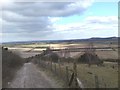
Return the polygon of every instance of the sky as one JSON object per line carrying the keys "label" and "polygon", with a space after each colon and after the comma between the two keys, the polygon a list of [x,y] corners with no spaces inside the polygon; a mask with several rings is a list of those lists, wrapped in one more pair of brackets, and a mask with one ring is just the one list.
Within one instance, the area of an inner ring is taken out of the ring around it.
{"label": "sky", "polygon": [[79,39],[84,39],[94,37],[111,37],[118,36],[118,1],[120,0],[69,0],[71,1],[65,0],[58,1],[54,0],[51,0],[43,2],[40,0],[35,1],[35,0],[26,0],[20,1],[22,0],[17,0],[17,2],[14,0],[1,0],[0,3],[0,34],[1,42],[23,41],[44,40],[58,40]]}

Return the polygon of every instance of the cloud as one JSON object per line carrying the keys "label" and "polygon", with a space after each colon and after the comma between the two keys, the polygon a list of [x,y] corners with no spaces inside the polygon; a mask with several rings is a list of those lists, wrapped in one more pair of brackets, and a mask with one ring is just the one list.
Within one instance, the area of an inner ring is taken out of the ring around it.
{"label": "cloud", "polygon": [[97,37],[118,36],[118,21],[117,16],[106,16],[108,17],[102,16],[88,16],[90,17],[86,17],[81,24],[80,22],[73,23],[63,24],[65,25],[61,24],[62,25],[55,24],[53,25],[56,31],[60,33],[63,33],[61,34],[66,36],[65,37],[70,39],[71,38],[79,38],[77,37],[82,38]]}
{"label": "cloud", "polygon": [[48,17],[51,22],[54,23],[62,19],[61,17]]}
{"label": "cloud", "polygon": [[2,10],[0,10],[2,13],[0,20],[0,22],[2,25],[2,29],[3,37],[4,41],[11,41],[16,40],[14,41],[23,40],[34,40],[61,39],[66,39],[85,38],[101,36],[109,36],[114,35],[116,36],[118,32],[117,30],[118,24],[118,20],[116,16],[91,16],[87,17],[82,21],[84,22],[69,23],[59,24],[56,22],[62,21],[65,17],[69,17],[75,15],[81,15],[92,5],[93,1],[94,0],[78,0],[80,1],[70,2],[25,2],[15,2],[7,3],[7,5],[3,5]]}
{"label": "cloud", "polygon": [[86,22],[87,21],[90,23],[99,23],[104,24],[102,23],[106,24],[110,24],[113,23],[111,24],[115,23],[114,24],[118,23],[118,18],[115,16],[90,16],[86,18]]}
{"label": "cloud", "polygon": [[35,37],[41,39],[39,38],[44,38],[57,32],[54,29],[53,24],[59,20],[63,17],[71,16],[74,15],[79,14],[79,15],[83,14],[84,11],[92,4],[92,0],[88,1],[88,0],[79,1],[75,2],[40,2],[14,2],[14,0],[11,1],[13,2],[8,2],[7,4],[2,6],[2,10],[0,10],[0,11],[2,14],[0,20],[1,23],[2,21],[2,32],[4,35],[2,36],[6,39],[12,39],[17,37],[18,40],[18,37],[22,39],[23,37],[29,39],[31,39]]}
{"label": "cloud", "polygon": [[41,16],[57,16],[55,17],[60,16],[68,16],[76,14],[80,14],[84,12],[84,10],[85,10],[91,5],[92,1],[93,0],[88,0],[90,1],[86,0],[80,1],[79,0],[76,2],[48,2],[50,3],[46,2],[20,2],[12,3],[11,5],[3,7],[3,10],[7,10],[16,12],[23,15],[32,16],[38,17]]}
{"label": "cloud", "polygon": [[28,33],[42,31],[50,30],[53,29],[49,27],[51,24],[51,22],[50,22],[48,17],[32,17],[24,16],[14,12],[8,11],[3,11],[2,16],[2,21],[3,19],[2,25],[3,23],[3,26],[2,30],[3,28],[3,33],[7,33],[9,32],[11,33],[16,32],[14,33],[18,32],[21,33],[26,32]]}

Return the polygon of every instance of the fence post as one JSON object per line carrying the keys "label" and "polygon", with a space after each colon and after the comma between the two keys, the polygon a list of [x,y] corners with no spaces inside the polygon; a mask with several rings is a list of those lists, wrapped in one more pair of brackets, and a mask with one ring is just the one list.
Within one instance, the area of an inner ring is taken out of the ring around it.
{"label": "fence post", "polygon": [[49,69],[49,62],[47,62],[47,69]]}
{"label": "fence post", "polygon": [[95,87],[98,88],[99,88],[99,84],[98,77],[99,76],[95,75]]}
{"label": "fence post", "polygon": [[55,69],[55,74],[56,72],[56,62],[54,65]]}
{"label": "fence post", "polygon": [[106,88],[106,84],[103,78],[102,77],[102,81],[104,84],[104,88]]}
{"label": "fence post", "polygon": [[43,59],[41,62],[41,66],[43,67]]}
{"label": "fence post", "polygon": [[61,67],[59,62],[59,76],[62,77],[61,74]]}
{"label": "fence post", "polygon": [[46,65],[46,61],[43,61],[44,65],[44,68],[46,68],[47,64]]}
{"label": "fence post", "polygon": [[39,67],[40,60],[39,58],[38,61],[38,65]]}
{"label": "fence post", "polygon": [[77,66],[75,61],[73,66],[74,74],[74,78],[75,86],[78,87],[77,78]]}
{"label": "fence post", "polygon": [[69,82],[69,75],[68,70],[68,66],[66,66],[66,82]]}
{"label": "fence post", "polygon": [[51,72],[52,70],[52,59],[51,61]]}

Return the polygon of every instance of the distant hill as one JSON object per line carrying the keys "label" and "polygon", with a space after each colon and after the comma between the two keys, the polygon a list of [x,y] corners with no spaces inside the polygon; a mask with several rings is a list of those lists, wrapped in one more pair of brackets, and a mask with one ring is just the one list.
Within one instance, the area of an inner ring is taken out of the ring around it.
{"label": "distant hill", "polygon": [[11,42],[4,42],[1,44],[25,44],[38,43],[59,43],[66,42],[70,43],[79,42],[94,42],[105,41],[103,42],[107,41],[111,42],[109,41],[117,42],[120,38],[120,37],[110,37],[104,38],[96,37],[92,37],[94,38],[84,39],[77,39],[63,40],[47,40],[33,41],[25,41]]}

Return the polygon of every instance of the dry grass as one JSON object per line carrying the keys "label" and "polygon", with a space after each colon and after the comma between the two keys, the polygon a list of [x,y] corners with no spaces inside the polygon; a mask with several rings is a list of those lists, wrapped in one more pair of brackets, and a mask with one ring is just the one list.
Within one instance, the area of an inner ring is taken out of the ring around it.
{"label": "dry grass", "polygon": [[[78,67],[78,77],[82,80],[86,87],[92,88],[95,87],[95,80],[94,75],[97,75],[98,77],[100,87],[105,88],[105,87],[108,88],[117,88],[118,86],[118,69],[117,65],[113,65],[115,66],[114,70],[112,67],[113,63],[112,65],[110,64],[105,64],[105,67],[98,67],[94,65],[90,67],[87,66],[89,65],[79,64]],[[89,72],[93,73],[91,74],[87,73]],[[105,85],[106,83],[106,87]]]}
{"label": "dry grass", "polygon": [[[85,88],[95,88],[95,75],[99,76],[98,77],[99,83],[99,87],[102,88],[117,88],[118,86],[118,65],[115,63],[106,63],[105,61],[104,65],[106,66],[101,66],[99,67],[95,65],[93,65],[90,67],[89,68],[87,64],[77,64],[77,67],[78,77],[82,82]],[[67,64],[69,63],[63,63],[61,66],[61,73],[63,80],[65,80],[66,74],[66,66],[68,66],[71,71],[73,68],[73,64],[71,63]],[[60,65],[56,64],[57,66],[57,70],[59,73],[60,74],[59,70],[59,66]],[[70,77],[70,71],[69,73],[69,79]],[[54,66],[54,64],[52,65]],[[113,67],[114,65],[114,69]],[[52,68],[54,69],[54,67]]]}
{"label": "dry grass", "polygon": [[113,50],[109,51],[96,51],[96,53],[99,57],[101,59],[118,59],[118,52],[116,51],[111,51]]}
{"label": "dry grass", "polygon": [[2,87],[6,87],[8,82],[10,82],[13,78],[17,69],[21,67],[19,66],[22,66],[24,62],[23,59],[14,53],[11,52],[3,49],[2,52]]}

